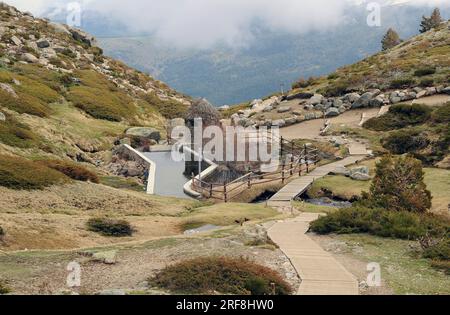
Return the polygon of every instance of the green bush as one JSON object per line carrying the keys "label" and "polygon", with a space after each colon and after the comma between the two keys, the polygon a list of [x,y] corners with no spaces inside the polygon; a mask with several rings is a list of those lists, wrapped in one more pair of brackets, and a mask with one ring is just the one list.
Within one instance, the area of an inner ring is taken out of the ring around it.
{"label": "green bush", "polygon": [[39,162],[46,166],[60,172],[64,174],[70,178],[79,181],[89,181],[93,183],[99,183],[99,179],[97,175],[93,172],[83,167],[72,162],[65,161],[61,160],[45,160]]}
{"label": "green bush", "polygon": [[384,148],[390,151],[391,153],[401,155],[401,154],[410,153],[426,148],[430,143],[426,136],[422,135],[420,132],[413,130],[401,130],[391,134],[387,137],[382,140],[382,144]]}
{"label": "green bush", "polygon": [[[292,293],[292,288],[281,277],[278,273],[266,267],[254,263],[248,260],[223,257],[208,257],[206,258],[200,258],[184,261],[165,268],[149,280],[150,284],[159,287],[175,292],[194,294],[208,294],[214,292],[218,292],[223,294],[262,295],[288,295]],[[272,283],[274,287],[274,292],[272,292]]]}
{"label": "green bush", "polygon": [[450,123],[450,102],[449,102],[444,105],[436,109],[432,114],[432,120],[437,123]]}
{"label": "green bush", "polygon": [[87,225],[89,230],[95,232],[102,234],[103,236],[120,237],[132,236],[133,232],[133,228],[131,227],[130,223],[124,220],[117,220],[106,218],[92,218],[88,220]]}
{"label": "green bush", "polygon": [[450,261],[450,239],[448,238],[447,238],[428,248],[424,249],[423,256],[425,258],[431,259],[433,260]]}
{"label": "green bush", "polygon": [[327,97],[338,97],[350,92],[349,88],[349,84],[346,82],[338,82],[327,86],[323,91],[320,91]]}
{"label": "green bush", "polygon": [[428,106],[419,104],[408,105],[406,104],[398,104],[391,107],[388,113],[380,117],[376,117],[368,120],[364,125],[364,128],[376,131],[388,131],[421,124],[427,122],[431,116],[432,108]]}
{"label": "green bush", "polygon": [[332,233],[343,234],[350,234],[365,233],[377,236],[413,240],[415,240],[426,235],[440,236],[450,229],[450,223],[447,219],[429,214],[419,214],[403,211],[398,212],[381,209],[373,209],[361,206],[350,207],[352,208],[341,209],[311,223],[311,230],[316,233],[321,234],[328,234]]}
{"label": "green bush", "polygon": [[402,211],[424,213],[431,208],[431,192],[427,190],[427,187],[424,181],[424,174],[422,166],[422,162],[409,156],[398,156],[400,157],[385,156],[377,163],[376,167],[375,176],[372,181],[369,194],[367,199],[372,207],[377,207],[394,211]]}
{"label": "green bush", "polygon": [[422,79],[419,83],[420,86],[425,87],[430,87],[434,86],[434,79],[430,78],[424,78],[426,79]]}
{"label": "green bush", "polygon": [[390,86],[392,89],[396,89],[407,88],[413,86],[416,82],[414,79],[410,78],[399,78],[401,79],[396,79],[391,82]]}
{"label": "green bush", "polygon": [[12,156],[0,155],[0,186],[18,190],[24,189],[25,190],[41,189],[53,185],[66,183],[70,181],[69,178],[59,172],[49,168],[41,164],[27,160],[17,156]]}
{"label": "green bush", "polygon": [[420,77],[435,74],[436,72],[436,68],[434,67],[427,67],[425,68],[418,69],[414,72],[414,76]]}

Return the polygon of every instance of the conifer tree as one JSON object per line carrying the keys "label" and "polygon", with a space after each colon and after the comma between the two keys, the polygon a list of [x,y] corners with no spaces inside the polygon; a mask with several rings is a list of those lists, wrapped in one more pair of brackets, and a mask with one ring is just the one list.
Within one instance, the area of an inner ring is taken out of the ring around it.
{"label": "conifer tree", "polygon": [[389,28],[389,29],[385,35],[382,40],[382,48],[383,50],[387,50],[392,48],[396,46],[401,43],[401,40],[397,32],[391,28]]}

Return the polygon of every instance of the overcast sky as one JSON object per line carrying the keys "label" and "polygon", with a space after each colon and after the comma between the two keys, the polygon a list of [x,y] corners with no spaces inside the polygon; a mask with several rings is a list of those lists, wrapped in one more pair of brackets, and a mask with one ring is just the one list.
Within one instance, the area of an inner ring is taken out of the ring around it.
{"label": "overcast sky", "polygon": [[[365,0],[144,0],[82,0],[78,1],[84,9],[94,9],[110,15],[124,23],[133,30],[153,32],[161,39],[184,46],[208,47],[219,42],[223,42],[234,45],[245,42],[251,38],[251,25],[257,20],[271,29],[292,32],[304,32],[314,29],[325,30],[344,21],[347,7],[350,3],[361,3]],[[5,2],[16,6],[22,10],[29,11],[37,15],[52,8],[60,6],[65,7],[69,0],[6,0]],[[413,5],[450,5],[450,0],[377,0],[376,2],[384,3],[389,2],[407,3]]]}

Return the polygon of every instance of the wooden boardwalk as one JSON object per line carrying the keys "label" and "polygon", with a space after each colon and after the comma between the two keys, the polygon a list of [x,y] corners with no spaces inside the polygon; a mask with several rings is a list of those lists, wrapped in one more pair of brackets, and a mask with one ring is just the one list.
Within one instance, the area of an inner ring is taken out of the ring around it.
{"label": "wooden boardwalk", "polygon": [[338,167],[343,166],[348,166],[353,164],[364,159],[367,155],[353,155],[342,160],[319,167],[314,170],[308,174],[298,178],[289,183],[270,199],[267,204],[272,207],[278,207],[289,206],[291,201],[300,195],[307,191],[308,188],[313,184],[315,180],[322,178],[329,174]]}
{"label": "wooden boardwalk", "polygon": [[268,230],[268,235],[280,248],[290,260],[301,279],[301,284],[296,295],[359,295],[358,280],[349,272],[329,253],[323,250],[319,245],[306,235],[309,228],[310,223],[318,218],[319,214],[304,213],[294,219],[276,223]]}

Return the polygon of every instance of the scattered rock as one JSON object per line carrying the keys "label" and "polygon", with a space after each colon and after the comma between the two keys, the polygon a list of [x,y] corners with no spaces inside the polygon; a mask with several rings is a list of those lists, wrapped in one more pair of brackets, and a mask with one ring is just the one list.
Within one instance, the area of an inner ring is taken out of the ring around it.
{"label": "scattered rock", "polygon": [[93,46],[93,45],[95,42],[95,38],[88,34],[80,30],[76,29],[71,29],[69,30],[72,35],[72,37],[76,40],[86,44],[89,46]]}
{"label": "scattered rock", "polygon": [[11,39],[11,43],[12,43],[17,46],[18,46],[22,45],[22,41],[17,37],[16,36],[12,36]]}
{"label": "scattered rock", "polygon": [[369,181],[371,179],[369,175],[358,172],[354,172],[356,173],[352,173],[350,176],[351,179],[361,181]]}
{"label": "scattered rock", "polygon": [[355,108],[368,107],[370,103],[371,100],[373,99],[374,95],[372,92],[366,92],[356,101],[352,104],[352,107]]}
{"label": "scattered rock", "polygon": [[380,107],[384,105],[384,99],[382,97],[378,96],[376,98],[372,99],[369,103],[370,106],[373,107]]}
{"label": "scattered rock", "polygon": [[6,117],[4,113],[0,112],[0,120],[1,122],[5,122],[6,121]]}
{"label": "scattered rock", "polygon": [[283,106],[279,108],[278,108],[277,112],[280,113],[285,113],[291,111],[291,107],[287,106]]}
{"label": "scattered rock", "polygon": [[340,112],[338,108],[332,107],[328,109],[325,114],[325,117],[335,117],[340,115]]}
{"label": "scattered rock", "polygon": [[41,49],[50,47],[50,44],[48,40],[44,39],[37,41],[36,44],[38,48],[42,48]]}
{"label": "scattered rock", "polygon": [[360,173],[364,174],[369,175],[369,168],[366,166],[360,166],[362,167],[353,168],[350,170],[351,174],[356,173]]}
{"label": "scattered rock", "polygon": [[93,254],[92,256],[92,260],[96,262],[99,262],[110,265],[118,263],[116,258],[117,254],[117,251],[106,251],[104,252],[98,252]]}
{"label": "scattered rock", "polygon": [[324,96],[320,94],[314,94],[314,96],[310,98],[309,103],[310,104],[315,106],[316,105],[321,104],[324,99]]}
{"label": "scattered rock", "polygon": [[361,96],[357,93],[348,93],[350,94],[346,94],[343,98],[343,101],[351,104],[358,101],[359,100]]}
{"label": "scattered rock", "polygon": [[421,91],[416,94],[416,99],[422,98],[422,97],[426,96],[426,93],[428,93],[424,90]]}
{"label": "scattered rock", "polygon": [[341,166],[339,166],[335,168],[332,172],[332,174],[337,175],[351,176],[350,175],[350,170],[348,168]]}
{"label": "scattered rock", "polygon": [[22,60],[23,60],[29,63],[38,63],[39,61],[39,59],[32,54],[30,53],[26,53],[22,55]]}
{"label": "scattered rock", "polygon": [[442,92],[447,94],[450,95],[450,86],[445,88],[442,90]]}
{"label": "scattered rock", "polygon": [[286,124],[285,120],[281,119],[277,120],[272,121],[272,126],[275,126],[280,127],[280,128],[285,126]]}

